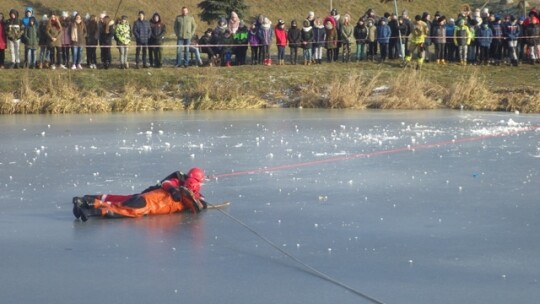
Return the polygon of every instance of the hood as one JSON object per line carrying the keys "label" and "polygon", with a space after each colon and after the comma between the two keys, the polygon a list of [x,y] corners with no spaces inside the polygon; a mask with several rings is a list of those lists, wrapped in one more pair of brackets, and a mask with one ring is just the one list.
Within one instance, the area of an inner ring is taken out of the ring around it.
{"label": "hood", "polygon": [[9,15],[10,19],[12,14],[16,15],[15,16],[15,18],[16,20],[19,16],[19,12],[15,9],[11,9],[9,13]]}
{"label": "hood", "polygon": [[[152,23],[161,23],[161,18],[160,14],[156,12],[156,13],[153,14],[150,21]],[[157,16],[158,17],[158,21],[155,21],[155,17]]]}

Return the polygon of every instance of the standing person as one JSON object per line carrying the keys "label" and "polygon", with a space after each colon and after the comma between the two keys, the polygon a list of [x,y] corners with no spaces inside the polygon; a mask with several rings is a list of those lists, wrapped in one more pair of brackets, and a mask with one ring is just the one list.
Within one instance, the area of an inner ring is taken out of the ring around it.
{"label": "standing person", "polygon": [[[315,27],[315,21],[316,17],[314,11],[309,11],[306,18],[309,21],[310,25],[312,28],[313,30]],[[315,45],[316,44],[312,43],[312,63],[316,63],[316,59],[314,58],[315,54]]]}
{"label": "standing person", "polygon": [[524,23],[524,33],[525,39],[524,43],[527,48],[528,58],[530,63],[534,65],[540,58],[538,56],[538,48],[540,45],[540,21],[534,14],[530,13],[526,23]]}
{"label": "standing person", "polygon": [[337,48],[338,40],[338,36],[337,31],[333,23],[329,18],[325,22],[325,31],[326,29],[325,36],[325,45],[327,52],[327,62],[332,63],[334,60],[335,48]]}
{"label": "standing person", "polygon": [[465,22],[464,18],[458,20],[458,24],[455,29],[454,34],[454,43],[457,47],[459,52],[459,59],[461,65],[467,65],[467,57],[468,47],[471,41],[471,35],[470,30],[468,26]]}
{"label": "standing person", "polygon": [[[193,17],[188,14],[189,12],[187,7],[182,7],[182,11],[181,15],[177,16],[175,20],[174,27],[175,33],[177,37],[177,48],[176,67],[188,67],[189,63],[188,56],[189,52],[188,48],[190,44],[192,38],[195,33],[197,26]],[[183,58],[183,64],[181,63]]]}
{"label": "standing person", "polygon": [[227,24],[227,27],[230,31],[233,36],[238,30],[240,26],[240,20],[236,12],[232,11],[229,20]]}
{"label": "standing person", "polygon": [[[24,16],[21,21],[22,21],[22,26],[25,28],[29,26],[30,22],[30,18],[33,17],[33,8],[29,6],[25,7],[25,12]],[[23,35],[21,43],[22,41],[25,45],[24,58],[24,63],[26,67],[29,67],[29,63],[28,54],[30,53],[27,47],[28,47],[28,43],[25,41],[25,37]],[[40,27],[39,26],[39,24],[35,23],[37,22],[35,19],[35,22],[34,26]],[[39,32],[38,35],[39,37]]]}
{"label": "standing person", "polygon": [[488,22],[483,22],[477,30],[476,34],[476,38],[480,49],[479,56],[479,64],[488,65],[489,59],[489,50],[491,45],[492,39],[493,34],[487,23]]}
{"label": "standing person", "polygon": [[337,44],[335,48],[333,50],[333,61],[337,61],[339,58],[339,50],[342,46],[341,28],[342,24],[342,20],[340,20],[340,15],[337,10],[337,9],[333,8],[330,13],[330,17],[334,19],[335,20],[334,25],[337,35]]}
{"label": "standing person", "polygon": [[377,25],[376,27],[375,22],[373,19],[369,18],[370,19],[367,19],[367,39],[368,48],[367,57],[369,61],[374,61],[377,48]]}
{"label": "standing person", "polygon": [[250,29],[248,31],[248,43],[250,47],[251,54],[251,64],[253,65],[260,64],[259,59],[259,52],[260,44],[259,39],[257,33],[257,23],[254,21],[251,25]]}
{"label": "standing person", "polygon": [[433,25],[433,40],[435,44],[435,49],[437,61],[437,64],[446,64],[445,60],[446,40],[447,40],[446,33],[446,20],[445,16],[441,16],[438,20],[438,23]]}
{"label": "standing person", "polygon": [[284,65],[285,59],[285,49],[287,45],[287,32],[285,29],[285,24],[283,20],[279,18],[276,25],[274,30],[274,34],[276,38],[277,53],[278,65]]}
{"label": "standing person", "polygon": [[27,58],[25,62],[25,67],[30,68],[36,68],[36,51],[38,47],[39,42],[38,33],[38,26],[35,17],[31,16],[29,20],[28,25],[24,27],[24,32],[23,39],[25,42],[25,58]]}
{"label": "standing person", "polygon": [[425,63],[429,63],[431,58],[431,46],[432,42],[431,39],[431,35],[432,25],[431,16],[428,12],[424,12],[422,15],[422,20],[426,25],[427,29],[427,33],[424,40]]}
{"label": "standing person", "polygon": [[4,69],[5,67],[5,50],[7,47],[6,27],[5,26],[4,16],[1,12],[0,15],[0,69]]}
{"label": "standing person", "polygon": [[46,29],[46,33],[48,38],[48,42],[47,44],[49,48],[50,58],[51,62],[50,67],[52,70],[56,69],[56,65],[62,65],[62,45],[61,41],[62,35],[62,28],[61,23],[56,14],[56,13],[52,12],[47,24]]}
{"label": "standing person", "polygon": [[298,28],[296,19],[291,21],[291,26],[287,32],[287,38],[290,51],[290,61],[291,65],[297,65],[298,49],[301,45],[301,30]]}
{"label": "standing person", "polygon": [[97,69],[97,50],[99,39],[98,19],[96,15],[91,15],[88,20],[86,24],[87,32],[87,42],[86,40],[87,49],[86,47],[89,68],[93,69]]}
{"label": "standing person", "polygon": [[101,52],[101,58],[102,64],[104,69],[108,69],[110,67],[112,59],[111,56],[112,41],[114,34],[114,21],[110,17],[106,15],[103,18],[99,27],[100,31],[99,36],[99,40]]}
{"label": "standing person", "polygon": [[493,33],[493,37],[490,52],[490,57],[492,61],[495,65],[500,65],[502,60],[503,38],[504,40],[503,33],[503,29],[500,17],[490,16],[490,21],[489,25]]}
{"label": "standing person", "polygon": [[307,19],[303,21],[303,26],[301,34],[301,46],[303,49],[303,53],[304,65],[311,65],[312,61],[312,55],[313,33],[313,29],[308,19]]}
{"label": "standing person", "polygon": [[138,14],[138,19],[134,22],[133,27],[133,33],[137,45],[136,48],[136,54],[135,58],[136,68],[140,68],[141,50],[142,52],[142,58],[143,68],[148,68],[147,60],[148,44],[149,39],[151,38],[152,32],[149,22],[145,18],[145,13],[141,10]]}
{"label": "standing person", "polygon": [[76,14],[72,23],[70,27],[70,35],[72,46],[72,69],[82,69],[82,57],[83,49],[86,44],[87,31],[85,23],[84,23],[80,14]]}
{"label": "standing person", "polygon": [[506,26],[505,32],[507,39],[509,51],[509,56],[511,60],[511,64],[517,67],[519,63],[518,59],[517,50],[518,39],[520,36],[520,27],[517,23],[517,19],[513,16],[511,16],[510,21]]}
{"label": "standing person", "polygon": [[62,36],[61,41],[62,53],[62,62],[59,67],[66,70],[69,65],[70,61],[71,41],[71,36],[69,30],[71,26],[71,19],[67,11],[63,11],[61,17],[60,21],[62,26]]}
{"label": "standing person", "polygon": [[129,69],[128,56],[128,47],[131,41],[131,29],[128,22],[128,17],[124,15],[121,18],[115,29],[115,39],[116,39],[120,57],[120,69]]}
{"label": "standing person", "polygon": [[24,32],[22,23],[19,17],[19,13],[16,9],[11,9],[9,13],[9,18],[6,22],[5,25],[7,33],[6,34],[8,41],[8,47],[11,51],[11,67],[16,69],[20,67],[20,48],[21,38]]}
{"label": "standing person", "polygon": [[40,48],[38,64],[37,67],[40,69],[49,67],[50,57],[48,45],[47,25],[49,18],[45,13],[42,18],[38,27],[39,35],[38,34],[39,40],[39,48]]}
{"label": "standing person", "polygon": [[357,23],[354,28],[354,36],[356,43],[356,47],[355,58],[357,62],[361,60],[364,60],[366,52],[366,49],[365,49],[367,37],[368,32],[363,19],[361,18],[360,17]]}
{"label": "standing person", "polygon": [[455,20],[452,18],[450,18],[447,23],[445,28],[447,40],[445,46],[446,46],[445,57],[446,61],[450,62],[454,62],[456,59],[456,48],[454,43],[453,42],[453,36],[455,28]]}
{"label": "standing person", "polygon": [[355,42],[354,33],[354,27],[351,23],[350,20],[350,16],[349,14],[345,14],[343,18],[343,23],[341,26],[341,39],[343,51],[342,58],[343,56],[342,61],[345,62],[349,62],[351,58],[351,45]]}
{"label": "standing person", "polygon": [[159,13],[155,12],[152,17],[150,21],[151,32],[150,45],[150,49],[149,47],[150,52],[149,57],[150,61],[150,65],[157,68],[161,68],[163,60],[162,58],[163,46],[162,48],[163,41],[165,37],[166,31],[166,25],[162,21],[161,17]]}
{"label": "standing person", "polygon": [[234,47],[235,61],[235,65],[246,65],[246,58],[248,46],[248,29],[244,22],[245,21],[240,21],[239,26],[237,30],[234,34],[235,48]]}
{"label": "standing person", "polygon": [[389,43],[391,35],[391,30],[389,26],[386,21],[385,17],[381,18],[378,26],[377,27],[377,40],[379,44],[381,52],[380,54],[381,56],[381,62],[385,62],[387,60],[388,56],[389,47]]}
{"label": "standing person", "polygon": [[259,40],[261,44],[260,55],[263,61],[263,64],[270,66],[272,63],[270,52],[270,46],[272,42],[273,38],[273,31],[271,27],[272,23],[269,18],[261,16],[262,20],[261,25],[259,29],[258,34]]}
{"label": "standing person", "polygon": [[425,39],[428,33],[428,28],[426,24],[422,19],[421,15],[416,15],[415,20],[412,25],[411,35],[410,39],[409,54],[405,58],[405,64],[409,64],[412,60],[412,59],[416,51],[417,63],[416,69],[420,69],[422,64],[423,64],[424,60],[425,53],[424,46]]}
{"label": "standing person", "polygon": [[222,58],[225,62],[224,66],[228,67],[232,67],[232,55],[233,51],[234,39],[230,30],[227,28],[224,33],[222,40]]}
{"label": "standing person", "polygon": [[313,31],[313,35],[314,37],[313,42],[313,46],[314,54],[313,52],[314,61],[318,64],[322,64],[322,50],[325,44],[326,38],[326,30],[323,24],[323,20],[320,18],[316,18],[314,22]]}

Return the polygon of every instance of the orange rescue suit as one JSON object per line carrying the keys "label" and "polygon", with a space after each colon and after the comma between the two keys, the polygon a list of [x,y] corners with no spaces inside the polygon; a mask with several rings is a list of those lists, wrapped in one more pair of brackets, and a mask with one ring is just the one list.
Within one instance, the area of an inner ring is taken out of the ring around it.
{"label": "orange rescue suit", "polygon": [[94,204],[94,208],[101,209],[101,216],[111,216],[140,217],[145,215],[164,214],[169,214],[184,211],[182,210],[189,209],[195,212],[192,200],[188,196],[183,196],[182,201],[178,202],[173,199],[169,192],[161,188],[159,188],[154,190],[144,193],[138,195],[138,199],[143,199],[145,202],[145,206],[137,208],[126,206],[122,204],[114,204],[106,201],[104,202],[98,199],[95,199]]}

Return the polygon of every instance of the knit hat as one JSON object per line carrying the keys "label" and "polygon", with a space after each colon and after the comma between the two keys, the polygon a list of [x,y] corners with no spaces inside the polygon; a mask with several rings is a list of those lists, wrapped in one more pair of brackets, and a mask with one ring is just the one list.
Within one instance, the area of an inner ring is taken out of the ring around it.
{"label": "knit hat", "polygon": [[309,19],[308,21],[307,19],[303,21],[303,27],[309,27],[310,25]]}
{"label": "knit hat", "polygon": [[61,17],[65,17],[64,18],[69,16],[69,15],[67,11],[63,11],[61,15]]}
{"label": "knit hat", "polygon": [[43,15],[41,20],[44,21],[48,21],[49,19],[47,15],[48,14],[45,14]]}

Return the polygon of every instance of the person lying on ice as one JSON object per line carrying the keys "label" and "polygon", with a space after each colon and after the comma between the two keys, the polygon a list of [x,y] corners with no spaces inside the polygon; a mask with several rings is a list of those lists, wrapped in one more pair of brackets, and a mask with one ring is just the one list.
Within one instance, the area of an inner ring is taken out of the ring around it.
{"label": "person lying on ice", "polygon": [[199,168],[191,168],[187,174],[176,171],[168,176],[156,185],[148,188],[139,194],[127,195],[116,195],[112,194],[94,195],[88,195],[73,198],[73,213],[75,217],[85,222],[91,216],[116,217],[140,217],[145,215],[162,214],[168,214],[182,211],[187,209],[195,213],[207,208],[207,204],[200,192],[201,185],[205,178],[204,171]]}

